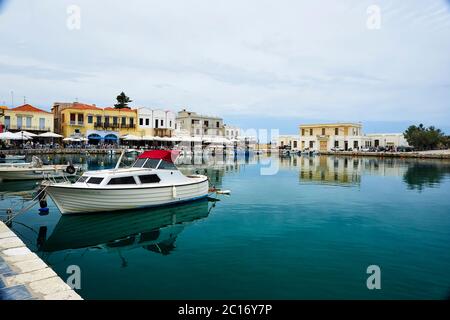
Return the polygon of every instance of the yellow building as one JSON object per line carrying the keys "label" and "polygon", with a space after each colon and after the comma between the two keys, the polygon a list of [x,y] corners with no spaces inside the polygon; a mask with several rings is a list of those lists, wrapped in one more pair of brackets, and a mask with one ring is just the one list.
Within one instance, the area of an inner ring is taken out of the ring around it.
{"label": "yellow building", "polygon": [[117,142],[121,135],[130,134],[136,135],[137,131],[137,110],[125,108],[124,109],[106,108],[100,108],[94,105],[78,103],[55,103],[52,109],[55,119],[55,125],[57,132],[61,134],[65,137],[69,137],[80,136],[89,139],[89,143],[95,143],[100,141],[109,142]]}
{"label": "yellow building", "polygon": [[47,132],[52,132],[54,128],[54,121],[53,114],[49,112],[40,109],[28,104],[27,104],[10,109],[3,106],[0,109],[0,126],[2,131],[18,132],[23,130],[37,134]]}
{"label": "yellow building", "polygon": [[311,150],[323,151],[329,151],[333,149],[345,150],[362,148],[370,139],[363,135],[362,130],[362,125],[358,123],[331,123],[329,124],[316,124],[300,125],[300,132],[301,150],[307,148]]}

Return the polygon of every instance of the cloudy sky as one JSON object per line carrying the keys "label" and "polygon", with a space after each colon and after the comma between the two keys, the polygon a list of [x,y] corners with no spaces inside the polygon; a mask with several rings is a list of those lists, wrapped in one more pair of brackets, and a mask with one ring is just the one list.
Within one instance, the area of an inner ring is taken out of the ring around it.
{"label": "cloudy sky", "polygon": [[[391,132],[401,131],[410,123],[434,124],[450,132],[450,0],[392,0],[388,1],[342,0],[301,1],[297,0],[169,0],[165,1],[59,0],[0,0],[0,104],[11,105],[11,90],[15,93],[15,104],[22,104],[24,95],[29,103],[48,110],[55,101],[78,101],[111,107],[117,94],[123,90],[134,100],[133,105],[178,110],[184,107],[200,112],[224,117],[226,122],[248,128],[280,128],[281,133],[297,133],[297,124],[306,122],[361,121],[368,132],[381,131]],[[72,15],[67,11],[71,4],[80,8],[80,29],[76,28]],[[380,20],[375,19],[377,15],[369,7],[375,4],[380,10]]]}

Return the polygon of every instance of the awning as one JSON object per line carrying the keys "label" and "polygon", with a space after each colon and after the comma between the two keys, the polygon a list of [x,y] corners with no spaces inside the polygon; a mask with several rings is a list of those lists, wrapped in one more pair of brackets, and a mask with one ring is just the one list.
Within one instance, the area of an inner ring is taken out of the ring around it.
{"label": "awning", "polygon": [[177,150],[150,150],[152,151],[147,151],[142,154],[137,158],[142,159],[160,159],[173,163],[176,159],[178,156],[180,152]]}

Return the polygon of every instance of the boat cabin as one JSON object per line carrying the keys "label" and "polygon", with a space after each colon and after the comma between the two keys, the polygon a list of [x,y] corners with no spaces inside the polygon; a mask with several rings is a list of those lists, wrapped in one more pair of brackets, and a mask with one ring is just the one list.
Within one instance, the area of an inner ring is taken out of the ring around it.
{"label": "boat cabin", "polygon": [[80,186],[96,188],[101,187],[109,188],[122,187],[149,187],[159,185],[163,186],[191,182],[190,178],[183,175],[177,168],[174,163],[179,153],[175,151],[157,150],[147,151],[140,155],[131,167],[127,168],[111,169],[85,172],[76,182],[75,184]]}

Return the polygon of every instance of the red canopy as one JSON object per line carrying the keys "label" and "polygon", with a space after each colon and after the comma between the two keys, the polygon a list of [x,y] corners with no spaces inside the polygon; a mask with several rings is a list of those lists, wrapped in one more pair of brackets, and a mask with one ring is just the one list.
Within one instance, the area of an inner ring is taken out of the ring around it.
{"label": "red canopy", "polygon": [[137,158],[142,159],[162,159],[169,162],[173,163],[176,159],[178,156],[180,152],[176,150],[153,150],[149,151],[146,151]]}

